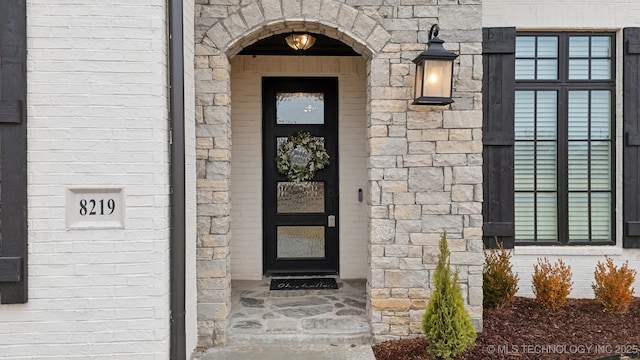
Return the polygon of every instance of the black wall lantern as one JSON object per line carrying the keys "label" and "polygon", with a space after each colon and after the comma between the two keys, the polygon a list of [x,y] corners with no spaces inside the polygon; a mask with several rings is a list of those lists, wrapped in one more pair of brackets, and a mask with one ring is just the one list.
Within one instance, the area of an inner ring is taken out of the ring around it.
{"label": "black wall lantern", "polygon": [[438,24],[435,24],[430,28],[428,45],[427,49],[417,56],[413,61],[416,65],[416,76],[414,98],[413,104],[422,105],[445,105],[455,102],[452,98],[453,64],[458,55],[444,49],[443,45],[444,41],[438,38],[439,28]]}

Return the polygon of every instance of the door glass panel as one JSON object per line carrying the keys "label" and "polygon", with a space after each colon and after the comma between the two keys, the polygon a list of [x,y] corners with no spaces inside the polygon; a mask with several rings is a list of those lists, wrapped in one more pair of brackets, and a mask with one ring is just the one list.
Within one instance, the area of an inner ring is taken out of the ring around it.
{"label": "door glass panel", "polygon": [[324,124],[324,93],[315,93],[296,92],[292,93],[276,93],[276,110],[277,124]]}
{"label": "door glass panel", "polygon": [[324,213],[324,209],[325,199],[324,182],[278,182],[277,195],[277,213]]}
{"label": "door glass panel", "polygon": [[[292,167],[306,168],[313,159],[314,154],[311,153],[308,149],[301,145],[297,145],[296,147],[291,150],[288,160]],[[277,137],[276,142],[277,149],[276,154],[289,139],[286,137]],[[322,145],[326,148],[325,140],[324,137],[313,137],[313,140],[316,141],[322,142]]]}
{"label": "door glass panel", "polygon": [[277,226],[277,258],[325,258],[325,230],[324,226]]}

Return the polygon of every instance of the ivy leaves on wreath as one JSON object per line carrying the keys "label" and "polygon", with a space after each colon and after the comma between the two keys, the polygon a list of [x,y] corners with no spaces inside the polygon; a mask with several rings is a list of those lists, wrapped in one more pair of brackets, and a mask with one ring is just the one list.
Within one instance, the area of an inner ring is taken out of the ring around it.
{"label": "ivy leaves on wreath", "polygon": [[279,173],[285,175],[289,181],[296,182],[312,180],[318,170],[322,169],[329,164],[329,156],[325,148],[322,138],[312,136],[307,132],[297,132],[288,137],[287,140],[278,146],[275,160]]}

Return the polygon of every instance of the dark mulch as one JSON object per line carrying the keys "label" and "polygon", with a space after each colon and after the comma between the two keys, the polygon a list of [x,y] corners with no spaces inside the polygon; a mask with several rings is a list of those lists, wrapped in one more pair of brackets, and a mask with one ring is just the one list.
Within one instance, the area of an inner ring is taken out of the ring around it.
{"label": "dark mulch", "polygon": [[[517,297],[512,303],[500,309],[484,309],[483,324],[483,332],[478,334],[475,347],[458,358],[466,360],[493,359],[525,360],[530,359],[618,359],[617,354],[624,353],[631,354],[633,359],[638,358],[640,347],[640,298],[634,298],[627,314],[614,314],[604,312],[600,304],[591,299],[569,299],[565,306],[553,313],[539,307],[534,299]],[[387,341],[373,347],[376,360],[434,360],[425,354],[426,343],[424,338]]]}

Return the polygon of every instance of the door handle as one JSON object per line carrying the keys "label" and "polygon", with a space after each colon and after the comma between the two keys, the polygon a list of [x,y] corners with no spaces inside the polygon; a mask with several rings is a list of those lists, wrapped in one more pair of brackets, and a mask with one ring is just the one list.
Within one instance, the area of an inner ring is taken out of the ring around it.
{"label": "door handle", "polygon": [[329,215],[328,218],[328,227],[332,227],[332,228],[336,226],[335,221],[335,215]]}

